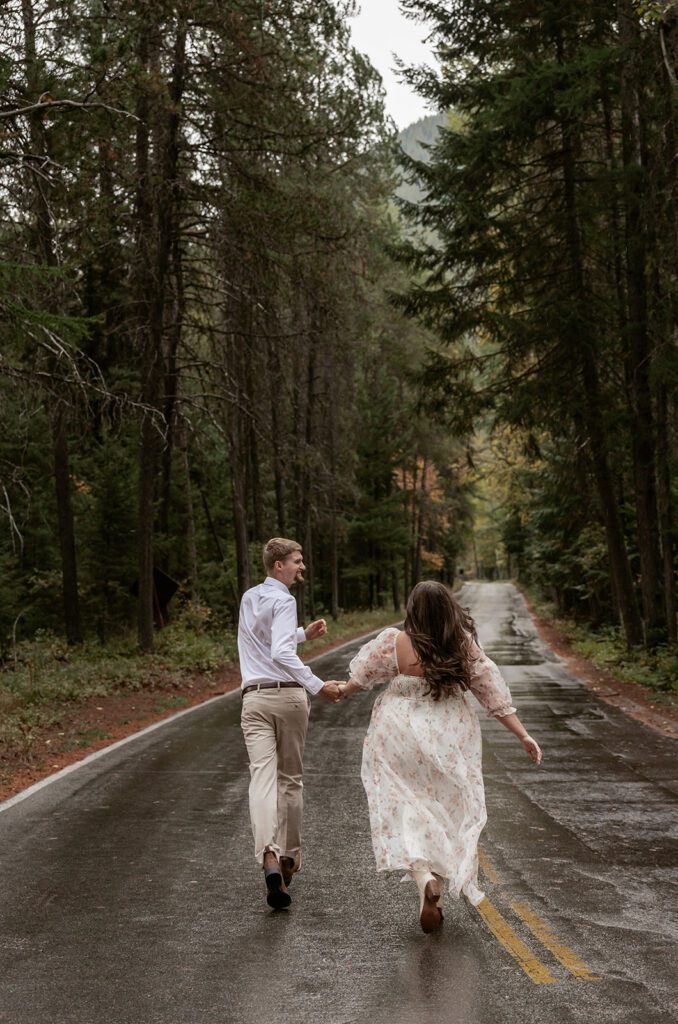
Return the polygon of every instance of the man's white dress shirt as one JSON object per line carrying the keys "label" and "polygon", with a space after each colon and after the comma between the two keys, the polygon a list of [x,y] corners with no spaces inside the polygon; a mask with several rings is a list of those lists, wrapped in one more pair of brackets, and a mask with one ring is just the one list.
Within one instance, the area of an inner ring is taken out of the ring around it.
{"label": "man's white dress shirt", "polygon": [[265,581],[245,592],[240,607],[238,634],[238,644],[242,683],[242,687],[261,682],[291,681],[298,682],[314,695],[325,685],[297,655],[297,644],[307,639],[303,629],[297,625],[297,603],[285,583],[268,576]]}

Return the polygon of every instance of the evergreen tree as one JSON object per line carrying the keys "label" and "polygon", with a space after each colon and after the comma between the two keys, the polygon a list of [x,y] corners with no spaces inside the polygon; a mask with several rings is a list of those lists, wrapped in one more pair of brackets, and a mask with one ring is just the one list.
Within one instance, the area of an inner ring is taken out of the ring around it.
{"label": "evergreen tree", "polygon": [[[410,78],[444,110],[454,108],[461,122],[442,129],[430,163],[409,163],[419,176],[427,198],[409,211],[418,223],[437,234],[436,245],[409,245],[402,254],[419,277],[405,300],[406,308],[438,333],[449,353],[436,356],[429,369],[432,403],[453,402],[467,411],[456,416],[460,427],[487,413],[530,436],[537,430],[557,439],[568,436],[573,451],[584,455],[586,471],[579,479],[581,502],[595,494],[594,518],[604,529],[611,584],[607,605],[621,615],[629,645],[666,636],[666,615],[673,583],[664,575],[664,602],[660,601],[658,467],[655,450],[660,404],[652,399],[655,350],[648,292],[651,249],[657,244],[650,226],[649,154],[637,133],[651,130],[647,113],[655,104],[645,53],[648,46],[634,10],[613,4],[444,4],[405,0],[406,9],[432,23],[443,65],[441,74],[410,72]],[[635,506],[635,522],[624,515],[627,494]],[[664,557],[672,530],[664,526]],[[663,492],[670,491],[665,460]]]}

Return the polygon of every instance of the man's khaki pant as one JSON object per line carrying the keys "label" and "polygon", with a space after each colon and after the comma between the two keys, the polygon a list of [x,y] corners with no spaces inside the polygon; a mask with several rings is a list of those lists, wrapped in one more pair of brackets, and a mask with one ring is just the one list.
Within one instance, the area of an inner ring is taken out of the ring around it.
{"label": "man's khaki pant", "polygon": [[302,814],[303,804],[302,762],[310,710],[310,703],[305,688],[291,688],[252,690],[243,697],[241,723],[250,763],[249,803],[256,858],[261,865],[265,851],[271,850],[279,856],[290,857],[300,864]]}

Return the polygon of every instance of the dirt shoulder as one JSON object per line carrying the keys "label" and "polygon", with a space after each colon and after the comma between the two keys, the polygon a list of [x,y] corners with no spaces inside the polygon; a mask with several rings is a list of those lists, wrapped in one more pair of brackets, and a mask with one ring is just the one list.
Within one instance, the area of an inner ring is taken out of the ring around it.
{"label": "dirt shoulder", "polygon": [[[187,679],[179,679],[170,672],[154,680],[153,688],[89,698],[81,702],[55,704],[50,710],[50,725],[32,730],[22,743],[4,750],[0,759],[0,801],[7,799],[40,780],[82,759],[86,756],[180,711],[240,687],[240,674],[236,665],[227,664],[214,671],[195,675]],[[318,640],[302,657],[309,660],[352,640],[369,634],[362,630],[318,647]]]}
{"label": "dirt shoulder", "polygon": [[610,672],[600,669],[576,651],[568,635],[551,622],[538,614],[527,596],[523,594],[527,605],[541,639],[566,662],[572,673],[584,683],[599,699],[621,710],[650,728],[670,738],[678,739],[678,707],[660,699],[655,691],[642,685],[621,680]]}

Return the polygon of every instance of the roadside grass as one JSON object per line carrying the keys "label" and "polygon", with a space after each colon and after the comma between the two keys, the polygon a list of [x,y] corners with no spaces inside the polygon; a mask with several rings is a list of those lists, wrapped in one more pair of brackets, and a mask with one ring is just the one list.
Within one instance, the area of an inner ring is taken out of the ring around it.
{"label": "roadside grass", "polygon": [[[237,653],[234,635],[213,636],[206,628],[207,615],[199,609],[190,608],[157,636],[155,652],[149,656],[138,653],[133,635],[119,637],[104,646],[92,640],[71,648],[60,638],[46,631],[18,644],[0,675],[0,751],[4,748],[29,750],[36,734],[47,728],[58,728],[70,709],[93,698],[102,698],[112,694],[177,689],[198,673],[208,672],[236,659]],[[85,747],[106,736],[93,736],[74,741],[75,745]]]}
{"label": "roadside grass", "polygon": [[180,695],[179,695],[162,698],[156,702],[155,709],[159,714],[169,710],[179,710],[186,706],[190,703],[189,698]]}
{"label": "roadside grass", "polygon": [[[61,638],[45,631],[18,645],[0,674],[0,758],[2,749],[29,752],[37,735],[47,729],[58,730],[73,708],[91,699],[122,693],[158,691],[157,714],[184,707],[190,702],[180,691],[197,674],[211,672],[223,666],[237,664],[237,644],[234,630],[217,633],[209,628],[209,609],[190,606],[170,625],[156,635],[156,651],[150,655],[139,654],[133,635],[117,638],[104,646],[92,640],[71,649]],[[306,658],[328,644],[390,624],[398,618],[392,610],[343,613],[336,622],[328,618],[327,636],[303,645],[299,651]],[[107,735],[81,735],[70,741],[76,746],[85,747]]]}
{"label": "roadside grass", "polygon": [[[100,740],[104,740],[109,738],[109,734],[104,730],[96,728],[81,731],[67,741],[64,749],[68,750],[88,748],[94,743]],[[49,743],[49,740],[45,742]]]}
{"label": "roadside grass", "polygon": [[642,648],[627,649],[622,630],[618,627],[611,626],[595,630],[587,628],[571,619],[559,617],[553,604],[540,601],[536,595],[528,592],[537,613],[549,621],[564,634],[576,652],[590,661],[597,667],[610,673],[621,681],[635,683],[651,689],[659,702],[675,703],[678,692],[678,644],[660,645],[653,653]]}

